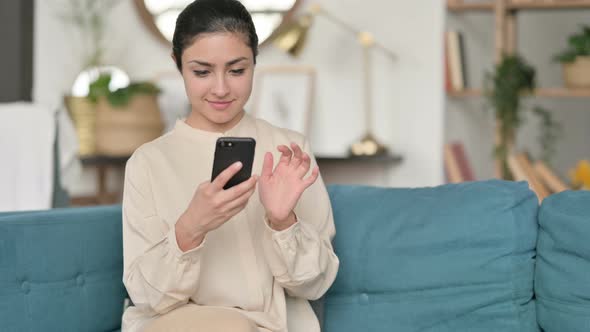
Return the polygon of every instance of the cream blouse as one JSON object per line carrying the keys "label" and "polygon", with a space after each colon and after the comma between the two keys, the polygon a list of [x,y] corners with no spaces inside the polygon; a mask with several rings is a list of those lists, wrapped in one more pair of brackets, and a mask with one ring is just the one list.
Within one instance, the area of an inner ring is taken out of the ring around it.
{"label": "cream blouse", "polygon": [[[295,209],[298,222],[286,230],[279,232],[272,230],[265,221],[265,213],[257,192],[252,195],[246,208],[219,228],[208,233],[200,246],[186,252],[180,250],[176,241],[174,225],[187,207],[198,185],[205,181],[210,180],[216,139],[222,136],[252,137],[257,141],[253,170],[253,174],[260,174],[265,152],[272,151],[276,165],[281,154],[275,148],[281,144],[298,143],[312,158],[312,168],[316,165],[307,140],[301,135],[292,131],[275,127],[266,122],[246,114],[235,127],[224,133],[217,133],[194,129],[179,119],[172,131],[138,149],[129,160],[126,167],[123,204],[124,283],[134,304],[124,312],[122,326],[123,331],[136,331],[152,319],[189,302],[205,306],[218,306],[240,311],[259,325],[262,331],[319,331],[317,320],[306,299],[316,299],[322,296],[334,281],[340,263],[330,243],[335,231],[330,201],[321,177],[303,193]],[[286,298],[285,292],[296,299]]]}

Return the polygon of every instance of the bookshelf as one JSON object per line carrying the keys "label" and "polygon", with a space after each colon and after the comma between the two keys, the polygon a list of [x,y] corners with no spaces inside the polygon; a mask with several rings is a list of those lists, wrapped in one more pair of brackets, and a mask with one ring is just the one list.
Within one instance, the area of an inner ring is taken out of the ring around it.
{"label": "bookshelf", "polygon": [[[535,1],[508,1],[505,7],[509,10],[518,10],[549,9],[553,10],[558,9],[571,9],[590,8],[590,1],[586,0],[566,0],[548,1],[539,0]],[[447,9],[454,12],[471,11],[490,11],[494,10],[495,5],[494,1],[480,2],[470,2],[454,1],[452,0],[448,2]]]}
{"label": "bookshelf", "polygon": [[[539,88],[534,91],[533,95],[538,97],[559,98],[590,98],[590,89],[578,89],[556,88]],[[479,89],[468,89],[470,88],[457,91],[450,91],[446,94],[452,98],[458,98],[481,97],[484,93]]]}
{"label": "bookshelf", "polygon": [[[486,1],[468,0],[447,0],[447,11],[456,15],[462,15],[472,12],[489,12],[493,16],[494,38],[493,58],[495,63],[500,62],[504,54],[512,54],[516,53],[518,43],[517,36],[517,21],[519,12],[532,10],[545,11],[565,10],[569,9],[590,10],[590,0],[490,0]],[[571,99],[590,98],[590,88],[578,89],[571,89],[564,86],[538,87],[531,95],[535,97],[560,99],[565,100]],[[447,91],[446,94],[449,99],[456,100],[483,97],[482,89],[466,87],[462,89]],[[496,161],[495,169],[496,177],[503,177],[499,162]],[[498,122],[496,122],[497,133],[495,139],[497,143],[500,138]],[[509,141],[507,146],[514,148],[514,141]],[[478,68],[473,68],[469,70],[478,70]]]}
{"label": "bookshelf", "polygon": [[[502,53],[513,54],[516,50],[516,45],[517,41],[516,34],[517,12],[521,10],[548,10],[571,9],[590,9],[590,0],[502,0],[471,2],[466,2],[463,0],[447,0],[447,9],[452,12],[489,11],[493,11],[495,18],[495,59],[497,63],[501,58]],[[590,98],[590,89],[569,89],[565,87],[550,87],[548,88],[539,88],[533,94],[533,96],[555,98]],[[448,91],[447,96],[454,98],[465,98],[482,96],[482,91],[478,89],[467,89],[456,91]]]}

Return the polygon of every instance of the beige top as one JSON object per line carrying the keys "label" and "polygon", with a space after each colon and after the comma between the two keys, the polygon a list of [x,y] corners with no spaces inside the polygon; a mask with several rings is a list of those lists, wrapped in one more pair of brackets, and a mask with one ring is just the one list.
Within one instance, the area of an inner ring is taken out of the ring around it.
{"label": "beige top", "polygon": [[[308,141],[301,135],[289,130],[278,128],[246,114],[235,127],[225,133],[209,132],[192,128],[183,121],[178,121],[172,131],[138,149],[129,160],[126,167],[123,206],[124,283],[135,306],[128,308],[123,315],[122,331],[137,331],[150,320],[190,301],[200,305],[225,307],[242,312],[259,325],[262,331],[287,331],[287,311],[289,311],[289,331],[319,331],[317,321],[306,299],[316,299],[322,296],[335,279],[339,264],[331,244],[335,231],[329,198],[321,177],[304,192],[295,209],[298,222],[282,232],[273,231],[266,223],[264,209],[256,192],[252,195],[246,208],[219,228],[207,234],[203,243],[198,247],[183,253],[177,245],[174,225],[189,203],[198,185],[205,181],[210,180],[216,139],[222,136],[252,137],[257,141],[253,170],[253,174],[260,174],[265,152],[272,151],[276,165],[280,155],[275,146],[292,142],[299,144],[312,158],[312,168],[316,165]],[[286,299],[285,292],[298,299]]]}

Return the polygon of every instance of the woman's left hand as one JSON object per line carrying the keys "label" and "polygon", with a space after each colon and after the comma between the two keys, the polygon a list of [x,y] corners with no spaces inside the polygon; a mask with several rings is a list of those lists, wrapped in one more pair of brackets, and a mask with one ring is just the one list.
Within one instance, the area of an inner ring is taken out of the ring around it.
{"label": "woman's left hand", "polygon": [[280,160],[273,172],[273,154],[268,151],[265,155],[262,171],[259,181],[259,194],[261,202],[266,211],[266,215],[270,224],[271,228],[278,231],[286,229],[296,222],[296,218],[293,210],[302,194],[305,190],[315,182],[319,175],[319,168],[316,166],[309,177],[303,178],[309,170],[311,162],[310,156],[302,151],[300,147],[295,143],[291,143],[291,149],[285,145],[281,145],[276,148],[281,152]]}

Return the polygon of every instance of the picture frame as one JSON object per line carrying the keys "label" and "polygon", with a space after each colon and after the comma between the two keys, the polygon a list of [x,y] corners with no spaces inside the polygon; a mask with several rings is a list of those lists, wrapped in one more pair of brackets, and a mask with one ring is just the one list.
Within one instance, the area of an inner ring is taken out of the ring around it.
{"label": "picture frame", "polygon": [[252,116],[263,119],[276,126],[292,130],[308,136],[310,131],[310,121],[315,100],[316,78],[316,71],[314,67],[298,65],[291,65],[287,66],[270,66],[257,68],[254,87],[250,109]]}

